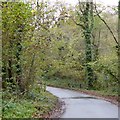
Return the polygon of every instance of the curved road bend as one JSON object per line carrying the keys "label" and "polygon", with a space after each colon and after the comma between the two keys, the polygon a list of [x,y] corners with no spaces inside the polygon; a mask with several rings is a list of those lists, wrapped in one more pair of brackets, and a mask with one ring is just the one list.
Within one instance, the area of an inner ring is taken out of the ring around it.
{"label": "curved road bend", "polygon": [[62,116],[60,117],[63,118],[118,118],[118,106],[115,105],[103,100],[95,98],[94,96],[87,95],[82,93],[71,90],[63,89],[61,88],[47,87],[47,91],[48,91],[54,95],[58,97],[64,101],[65,103],[66,109]]}

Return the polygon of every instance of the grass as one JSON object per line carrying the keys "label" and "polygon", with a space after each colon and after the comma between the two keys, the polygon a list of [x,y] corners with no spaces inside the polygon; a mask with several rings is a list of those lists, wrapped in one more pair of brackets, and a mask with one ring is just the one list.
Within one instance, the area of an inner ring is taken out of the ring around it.
{"label": "grass", "polygon": [[74,90],[78,90],[88,92],[93,92],[100,95],[105,96],[118,96],[118,92],[117,91],[113,91],[112,87],[108,89],[104,90],[106,89],[98,90],[89,90],[82,88],[80,88],[80,82],[77,82],[73,80],[65,79],[54,78],[52,79],[44,79],[44,82],[46,82],[46,85],[50,86],[49,85],[51,86],[65,88]]}
{"label": "grass", "polygon": [[43,115],[47,113],[52,110],[55,106],[57,101],[57,97],[54,96],[50,93],[46,91],[40,91],[42,92],[37,91],[37,92],[35,91],[31,93],[30,93],[29,97],[27,96],[21,96],[13,95],[12,93],[8,92],[4,91],[6,92],[3,92],[2,109],[2,118],[31,118],[39,118]]}

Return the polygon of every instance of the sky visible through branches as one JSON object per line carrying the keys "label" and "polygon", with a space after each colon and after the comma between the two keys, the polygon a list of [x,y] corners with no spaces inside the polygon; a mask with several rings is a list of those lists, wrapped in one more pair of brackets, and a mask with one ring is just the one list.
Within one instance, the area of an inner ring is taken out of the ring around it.
{"label": "sky visible through branches", "polygon": [[[118,0],[92,0],[96,2],[96,3],[100,3],[106,5],[112,5],[110,6],[115,5],[117,6],[118,2]],[[60,1],[64,1],[66,3],[75,5],[78,1],[78,0],[50,0],[51,2]],[[81,1],[87,1],[85,0],[79,0]]]}

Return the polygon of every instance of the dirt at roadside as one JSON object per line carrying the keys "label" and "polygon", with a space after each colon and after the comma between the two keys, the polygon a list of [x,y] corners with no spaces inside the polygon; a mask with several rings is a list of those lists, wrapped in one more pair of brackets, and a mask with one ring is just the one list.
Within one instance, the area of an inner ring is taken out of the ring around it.
{"label": "dirt at roadside", "polygon": [[96,97],[110,102],[116,105],[118,105],[119,101],[118,103],[119,100],[119,97],[118,96],[106,95],[107,96],[103,95],[102,95],[96,92],[92,91],[78,90],[76,91],[81,92],[87,94],[92,95]]}
{"label": "dirt at roadside", "polygon": [[65,103],[61,100],[59,98],[54,109],[48,113],[43,115],[43,116],[40,117],[42,118],[60,118],[60,116],[64,113],[65,109]]}
{"label": "dirt at roadside", "polygon": [[94,96],[101,99],[108,101],[116,105],[120,105],[119,102],[119,98],[120,100],[119,96],[106,95],[102,95],[99,93],[94,91],[82,90],[77,90],[73,88],[73,89],[70,88],[60,87],[52,85],[50,85],[48,86],[54,87],[61,88],[65,89],[74,90],[78,92],[82,92],[83,93]]}
{"label": "dirt at roadside", "polygon": [[[110,102],[116,105],[120,104],[119,103],[118,100],[119,102],[119,97],[117,96],[105,95],[101,95],[101,94],[94,91],[80,90],[70,89],[68,90],[72,90],[86,94],[94,96],[97,98],[105,100]],[[54,109],[48,113],[43,115],[44,116],[39,117],[42,118],[60,118],[60,117],[65,111],[65,103],[59,99],[58,100]],[[65,88],[63,89],[67,89],[69,88]],[[56,86],[51,86],[54,87]],[[60,88],[62,87],[57,87]]]}

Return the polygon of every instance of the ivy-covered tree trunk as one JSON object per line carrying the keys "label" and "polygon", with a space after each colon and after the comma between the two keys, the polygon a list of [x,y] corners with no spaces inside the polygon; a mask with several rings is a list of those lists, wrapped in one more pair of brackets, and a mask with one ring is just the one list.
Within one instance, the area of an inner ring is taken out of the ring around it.
{"label": "ivy-covered tree trunk", "polygon": [[24,92],[26,88],[24,87],[26,87],[24,83],[23,78],[24,73],[23,70],[24,70],[22,65],[23,61],[21,63],[21,59],[23,54],[22,45],[23,41],[27,40],[26,35],[28,32],[30,28],[30,24],[32,21],[32,16],[31,9],[29,5],[30,4],[25,4],[21,2],[20,3],[14,2],[6,2],[2,3],[2,40],[2,49],[3,47],[2,54],[2,58],[3,65],[2,63],[3,81],[3,86],[7,87],[9,85],[8,82],[9,82],[11,86],[16,85],[16,87],[18,87],[21,92]]}
{"label": "ivy-covered tree trunk", "polygon": [[86,54],[85,58],[86,68],[85,67],[86,71],[86,76],[87,88],[89,89],[93,88],[93,71],[90,64],[88,63],[92,62],[92,37],[93,23],[94,22],[93,19],[93,2],[87,2],[86,5],[86,9],[84,11],[84,15],[83,13],[84,17],[84,28],[85,26],[84,30],[85,44],[85,48],[86,46],[85,51],[85,56]]}
{"label": "ivy-covered tree trunk", "polygon": [[24,86],[22,84],[22,73],[21,66],[20,62],[21,64],[20,60],[20,56],[22,48],[21,43],[20,45],[20,40],[17,44],[16,49],[17,50],[16,53],[16,80],[20,89],[21,92],[24,92],[25,90]]}
{"label": "ivy-covered tree trunk", "polygon": [[[118,80],[120,77],[120,0],[119,0],[118,7]],[[120,88],[119,90],[119,96],[120,94]],[[120,85],[120,81],[119,79],[119,83]]]}
{"label": "ivy-covered tree trunk", "polygon": [[92,48],[93,46],[93,61],[97,61],[99,57],[99,51],[100,43],[101,33],[101,29],[97,32],[99,33],[94,36],[93,37]]}

